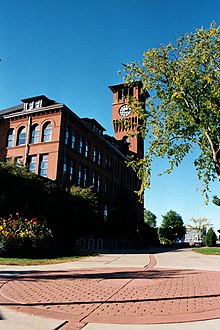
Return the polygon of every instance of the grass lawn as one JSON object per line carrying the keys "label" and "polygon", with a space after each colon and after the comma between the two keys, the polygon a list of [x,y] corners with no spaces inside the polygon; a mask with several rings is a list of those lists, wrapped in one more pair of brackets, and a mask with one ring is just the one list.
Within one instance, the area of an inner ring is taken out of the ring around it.
{"label": "grass lawn", "polygon": [[38,259],[20,258],[6,258],[0,257],[0,265],[18,265],[22,266],[33,265],[39,265],[52,264],[63,263],[67,262],[74,261],[77,259],[87,257],[84,255],[80,255],[78,256],[59,257],[58,257],[43,259]]}
{"label": "grass lawn", "polygon": [[195,252],[196,252],[207,255],[220,255],[220,247],[201,247],[197,248],[193,248],[192,250]]}

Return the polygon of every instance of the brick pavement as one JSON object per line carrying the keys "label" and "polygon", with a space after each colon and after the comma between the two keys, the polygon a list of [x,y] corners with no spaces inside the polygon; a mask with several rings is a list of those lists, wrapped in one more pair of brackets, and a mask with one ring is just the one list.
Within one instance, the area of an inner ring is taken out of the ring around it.
{"label": "brick pavement", "polygon": [[86,323],[134,324],[156,324],[195,321],[218,318],[220,317],[220,272],[185,269],[173,269],[157,268],[155,258],[151,254],[149,266],[142,268],[99,268],[41,272],[21,275],[13,278],[2,277],[0,284],[0,305],[36,315],[62,319],[67,321],[61,329],[65,330],[72,329],[81,329]]}

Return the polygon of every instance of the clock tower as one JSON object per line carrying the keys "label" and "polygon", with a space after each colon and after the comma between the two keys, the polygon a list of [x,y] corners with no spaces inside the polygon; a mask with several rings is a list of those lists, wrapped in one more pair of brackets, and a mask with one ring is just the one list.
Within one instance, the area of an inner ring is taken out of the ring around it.
{"label": "clock tower", "polygon": [[139,119],[138,114],[133,111],[132,110],[128,103],[130,97],[135,97],[139,101],[145,103],[146,98],[149,96],[147,92],[144,94],[141,93],[141,89],[142,85],[140,81],[131,86],[127,86],[123,84],[115,85],[109,87],[113,93],[112,116],[112,121],[114,129],[114,135],[115,139],[120,140],[127,144],[130,151],[136,154],[138,158],[143,158],[144,154],[144,141],[142,135],[138,134],[132,137],[130,134],[134,133],[138,126]]}

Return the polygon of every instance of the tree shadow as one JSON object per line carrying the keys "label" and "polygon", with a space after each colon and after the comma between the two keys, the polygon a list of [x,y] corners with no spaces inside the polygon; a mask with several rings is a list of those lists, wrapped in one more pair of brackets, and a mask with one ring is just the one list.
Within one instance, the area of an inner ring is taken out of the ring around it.
{"label": "tree shadow", "polygon": [[92,279],[96,280],[115,279],[136,279],[134,278],[143,279],[160,279],[177,278],[181,278],[187,275],[195,276],[205,271],[182,269],[162,269],[164,268],[156,269],[147,269],[143,268],[133,269],[128,270],[128,269],[119,270],[108,268],[100,268],[95,271],[92,269],[65,270],[44,272],[46,271],[18,271],[20,272],[12,271],[0,271],[0,276],[1,280],[11,280],[22,281],[59,280],[65,280],[67,279],[72,280],[83,279],[88,280]]}

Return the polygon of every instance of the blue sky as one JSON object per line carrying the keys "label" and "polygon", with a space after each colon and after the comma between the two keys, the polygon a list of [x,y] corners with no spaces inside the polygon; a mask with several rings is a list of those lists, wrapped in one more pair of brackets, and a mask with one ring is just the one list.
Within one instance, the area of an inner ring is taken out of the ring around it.
{"label": "blue sky", "polygon": [[[176,38],[201,26],[208,27],[213,20],[219,25],[220,9],[220,2],[216,0],[205,1],[197,0],[176,1],[172,0],[135,0],[18,0],[0,0],[0,96],[0,110],[20,103],[21,98],[44,94],[48,97],[64,103],[80,116],[94,117],[106,128],[108,134],[113,134],[111,122],[111,115],[112,93],[107,87],[121,82],[121,77],[116,73],[123,68],[121,64],[133,61],[141,61],[144,51],[169,42],[174,42]],[[160,177],[156,175],[165,167],[165,162],[161,160],[155,160],[152,181],[152,188],[146,192],[145,207],[157,215],[158,224],[162,223],[160,218],[171,209],[180,214],[186,225],[191,217],[207,217],[214,225],[215,229],[220,228],[220,209],[211,203],[207,206],[204,205],[204,199],[196,188],[198,184],[195,171],[192,164],[193,155],[189,155],[182,165],[170,175]],[[215,182],[211,187],[211,196],[219,193],[219,183]]]}

